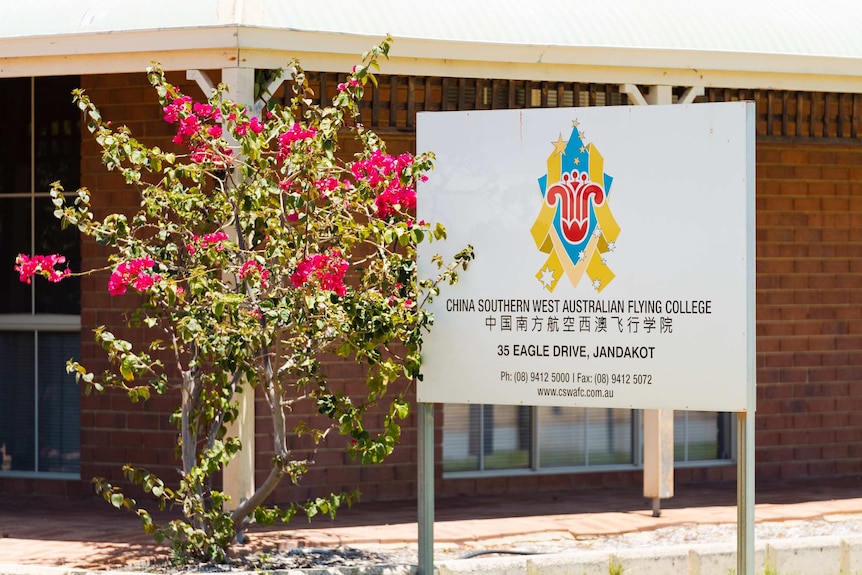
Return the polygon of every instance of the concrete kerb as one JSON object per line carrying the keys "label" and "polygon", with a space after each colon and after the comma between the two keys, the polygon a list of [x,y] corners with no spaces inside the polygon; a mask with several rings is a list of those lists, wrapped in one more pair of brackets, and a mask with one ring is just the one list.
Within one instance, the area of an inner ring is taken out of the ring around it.
{"label": "concrete kerb", "polygon": [[851,537],[843,537],[841,543],[841,573],[856,575],[857,574],[862,574],[862,535]]}
{"label": "concrete kerb", "polygon": [[[680,572],[696,575],[719,574],[726,575],[730,573],[735,573],[737,566],[737,549],[735,543],[713,543],[699,545],[689,550],[689,558],[688,571]],[[765,573],[765,562],[767,543],[756,542],[755,547],[755,573]]]}
{"label": "concrete kerb", "polygon": [[[441,561],[435,564],[436,575],[605,575],[616,573],[628,575],[727,575],[736,571],[736,545],[724,543],[669,546],[615,551],[566,551],[555,554],[491,556]],[[755,553],[756,573],[761,574],[767,570],[778,575],[862,575],[862,535],[850,537],[831,536],[762,541],[757,543]],[[356,567],[336,567],[263,571],[272,575],[416,575],[415,565],[376,565]],[[144,572],[122,571],[95,571],[75,568],[6,564],[0,563],[0,575],[150,575]],[[256,575],[262,571],[230,571],[228,575]],[[183,573],[190,574],[204,572],[191,570]]]}

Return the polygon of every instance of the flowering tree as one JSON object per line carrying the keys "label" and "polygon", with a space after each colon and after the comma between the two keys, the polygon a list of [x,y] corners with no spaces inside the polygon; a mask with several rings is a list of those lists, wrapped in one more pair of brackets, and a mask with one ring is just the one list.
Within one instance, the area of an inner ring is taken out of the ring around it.
{"label": "flowering tree", "polygon": [[[117,171],[140,193],[141,209],[134,215],[113,214],[98,220],[91,211],[91,192],[82,188],[68,198],[58,182],[51,191],[58,218],[110,248],[108,292],[115,297],[134,289],[141,301],[130,321],[158,332],[148,349],[139,350],[101,326],[94,333],[114,368],[96,376],[74,360],[67,366],[89,390],[121,388],[136,402],[177,387],[181,401],[175,413],[182,473],[175,483],[128,464],[126,476],[156,498],[160,507],[179,506],[185,518],[160,526],[117,487],[97,478],[97,490],[116,506],[136,510],[150,534],[169,539],[177,556],[220,561],[239,528],[250,522],[287,521],[296,514],[333,513],[354,494],[337,494],[280,508],[262,506],[284,476],[295,484],[314,461],[288,449],[289,434],[308,436],[317,445],[334,429],[349,437],[348,450],[364,463],[379,462],[392,452],[409,409],[405,399],[386,392],[398,378],[419,378],[421,337],[432,321],[423,306],[443,282],[454,282],[473,254],[469,247],[448,263],[437,257],[438,276],[420,281],[416,274],[416,244],[446,237],[442,226],[414,220],[416,184],[432,166],[431,154],[390,156],[378,136],[360,124],[358,103],[380,57],[389,54],[389,38],[366,54],[326,108],[311,104],[303,71],[296,64],[290,82],[291,105],[271,108],[260,118],[224,97],[225,86],[217,87],[206,102],[195,102],[170,84],[157,66],[149,70],[149,78],[162,103],[165,121],[176,127],[177,153],[141,145],[125,127],[114,128],[81,90],[73,95],[100,147],[106,169]],[[225,495],[212,488],[213,478],[242,446],[225,431],[238,412],[237,394],[256,391],[266,398],[273,424],[273,456],[268,477],[250,498],[228,513]],[[351,398],[329,384],[321,358],[329,353],[367,365],[366,394]],[[57,282],[70,275],[62,255],[21,256],[15,264],[23,282],[38,274]],[[385,413],[383,429],[372,433],[363,424],[363,413],[380,402]],[[308,420],[289,430],[286,415],[304,401],[314,405]],[[354,138],[362,148],[350,162],[339,157],[339,138]],[[328,424],[315,426],[323,414]]]}

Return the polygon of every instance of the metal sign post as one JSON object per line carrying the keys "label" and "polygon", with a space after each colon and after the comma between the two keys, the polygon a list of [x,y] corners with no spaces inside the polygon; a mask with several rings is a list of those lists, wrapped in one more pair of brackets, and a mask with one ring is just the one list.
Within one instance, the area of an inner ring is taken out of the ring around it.
{"label": "metal sign post", "polygon": [[755,575],[754,533],[755,520],[754,515],[754,423],[753,413],[741,412],[737,414],[738,428],[737,498],[737,572],[741,575]]}
{"label": "metal sign post", "polygon": [[417,495],[418,499],[418,575],[433,575],[434,547],[434,409],[434,403],[417,403],[418,469]]}
{"label": "metal sign post", "polygon": [[[755,252],[755,195],[754,191],[755,171],[755,152],[753,144],[747,152],[746,180],[748,187],[746,198],[746,236],[745,259],[747,263],[746,284],[747,301],[746,306],[747,325],[746,330],[746,376],[747,410],[737,414],[738,431],[737,470],[737,572],[741,575],[755,575],[755,517],[754,510],[755,488],[754,480],[755,456],[756,367],[756,357]],[[749,107],[747,122],[747,140],[755,142],[753,112]]]}

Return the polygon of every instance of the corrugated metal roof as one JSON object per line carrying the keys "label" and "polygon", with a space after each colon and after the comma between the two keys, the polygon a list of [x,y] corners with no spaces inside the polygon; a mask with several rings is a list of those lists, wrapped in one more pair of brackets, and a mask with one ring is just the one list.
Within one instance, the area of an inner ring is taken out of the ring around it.
{"label": "corrugated metal roof", "polygon": [[128,68],[140,69],[151,59],[167,60],[167,67],[220,67],[237,65],[268,67],[298,54],[320,66],[340,69],[346,60],[389,32],[396,40],[392,68],[401,73],[439,73],[448,69],[453,75],[488,71],[490,76],[572,79],[557,76],[590,73],[586,81],[607,81],[693,83],[700,77],[705,85],[719,81],[739,87],[784,87],[822,82],[829,89],[859,85],[862,69],[862,2],[843,0],[800,1],[796,0],[726,0],[718,3],[693,0],[613,0],[609,2],[575,0],[487,1],[451,0],[364,0],[317,2],[290,0],[152,0],[139,4],[122,4],[112,0],[31,0],[27,3],[2,0],[0,7],[0,75],[20,74],[26,64],[40,74],[66,66],[70,72],[124,71]]}
{"label": "corrugated metal roof", "polygon": [[241,23],[234,10],[235,2],[224,2],[216,0],[151,0],[139,3],[124,3],[113,0],[30,0],[26,2],[2,0],[0,4],[0,38],[20,38],[46,36],[62,36],[78,34],[109,33],[114,34],[133,31],[215,26]]}
{"label": "corrugated metal roof", "polygon": [[670,50],[720,51],[823,56],[862,57],[862,3],[843,0],[822,0],[815,2],[768,0],[736,0],[708,2],[695,0],[611,0],[607,2],[576,0],[499,0],[492,2],[457,0],[412,1],[364,0],[353,4],[358,9],[345,11],[310,9],[308,4],[292,1],[267,3],[258,11],[246,11],[247,24],[266,27],[268,23],[296,29],[367,35],[379,35],[387,32],[399,37],[445,41],[540,46],[604,47]]}

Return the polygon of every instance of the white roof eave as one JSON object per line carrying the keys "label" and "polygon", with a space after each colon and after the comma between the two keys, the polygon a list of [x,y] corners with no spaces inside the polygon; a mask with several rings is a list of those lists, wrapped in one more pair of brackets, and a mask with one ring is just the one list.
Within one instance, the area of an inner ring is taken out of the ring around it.
{"label": "white roof eave", "polygon": [[[389,60],[381,63],[382,72],[395,74],[556,81],[717,86],[732,88],[862,92],[862,58],[824,56],[630,47],[536,45],[444,41],[410,38],[396,38]],[[306,70],[346,71],[358,61],[359,54],[381,39],[376,37],[319,32],[244,29],[239,31],[242,62],[257,62],[256,67],[279,67],[295,56]]]}
{"label": "white roof eave", "polygon": [[[862,58],[803,54],[674,49],[645,47],[515,44],[444,39],[396,38],[391,60],[382,63],[382,72],[395,74],[562,81],[713,86],[735,88],[862,92]],[[0,38],[0,77],[109,73],[142,71],[154,60],[168,70],[211,69],[234,67],[274,68],[285,66],[295,56],[307,70],[346,71],[359,60],[359,54],[381,40],[380,35],[284,29],[229,24],[208,26]]]}
{"label": "white roof eave", "polygon": [[167,69],[186,69],[194,62],[192,67],[210,69],[236,66],[238,57],[237,26],[217,26],[173,29],[131,30],[119,32],[102,32],[32,36],[16,38],[0,37],[0,77],[114,73],[144,71],[151,62],[159,62]]}

